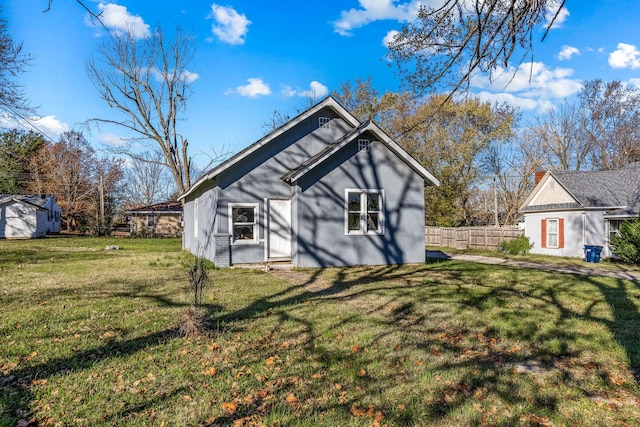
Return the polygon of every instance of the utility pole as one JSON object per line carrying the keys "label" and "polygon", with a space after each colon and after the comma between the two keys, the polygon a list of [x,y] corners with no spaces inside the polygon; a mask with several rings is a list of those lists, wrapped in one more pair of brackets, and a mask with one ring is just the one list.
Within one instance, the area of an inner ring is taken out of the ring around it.
{"label": "utility pole", "polygon": [[493,179],[494,200],[494,209],[495,227],[499,227],[498,209],[497,188],[497,182],[496,177],[495,175]]}
{"label": "utility pole", "polygon": [[102,174],[100,174],[99,179],[100,204],[100,217],[99,232],[102,233],[106,233],[105,226],[105,220],[104,197],[104,190],[103,179]]}

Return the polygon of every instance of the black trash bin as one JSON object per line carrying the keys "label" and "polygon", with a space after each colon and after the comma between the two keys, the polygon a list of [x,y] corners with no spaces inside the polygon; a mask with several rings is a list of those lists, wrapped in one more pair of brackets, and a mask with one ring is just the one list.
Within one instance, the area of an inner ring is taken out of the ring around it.
{"label": "black trash bin", "polygon": [[597,263],[599,263],[602,250],[603,250],[603,246],[591,245],[585,245],[584,247],[585,259],[586,262]]}

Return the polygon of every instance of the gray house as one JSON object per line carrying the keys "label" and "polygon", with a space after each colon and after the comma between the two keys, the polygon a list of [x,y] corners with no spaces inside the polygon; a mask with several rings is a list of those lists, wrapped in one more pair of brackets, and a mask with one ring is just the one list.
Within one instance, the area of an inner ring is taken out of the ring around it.
{"label": "gray house", "polygon": [[573,257],[583,257],[585,245],[603,246],[602,257],[610,257],[612,253],[609,244],[611,235],[617,232],[622,222],[639,216],[640,209],[640,163],[634,163],[622,169],[606,171],[550,171],[538,177],[536,186],[520,208],[525,220],[525,234],[533,244],[532,253]]}
{"label": "gray house", "polygon": [[319,103],[208,172],[180,197],[184,204],[184,222],[183,247],[222,266],[235,264],[289,261],[295,266],[313,267],[318,266],[379,265],[424,262],[424,185],[440,185],[435,178],[371,121],[361,123],[331,96]]}
{"label": "gray house", "polygon": [[34,238],[43,237],[47,234],[56,233],[60,232],[61,211],[53,196],[49,195],[0,195],[0,238]]}

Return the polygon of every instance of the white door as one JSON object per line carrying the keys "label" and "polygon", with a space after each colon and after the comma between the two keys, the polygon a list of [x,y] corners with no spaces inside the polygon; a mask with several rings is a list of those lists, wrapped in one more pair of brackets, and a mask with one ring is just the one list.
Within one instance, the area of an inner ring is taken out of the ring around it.
{"label": "white door", "polygon": [[268,259],[282,258],[291,259],[291,200],[269,199],[268,202]]}

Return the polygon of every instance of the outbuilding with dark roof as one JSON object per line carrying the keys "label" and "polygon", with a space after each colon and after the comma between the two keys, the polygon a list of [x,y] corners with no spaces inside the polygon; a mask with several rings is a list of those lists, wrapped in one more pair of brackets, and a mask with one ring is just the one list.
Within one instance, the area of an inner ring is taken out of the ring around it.
{"label": "outbuilding with dark roof", "polygon": [[519,210],[525,217],[525,234],[533,244],[532,253],[573,257],[583,257],[585,245],[603,246],[602,257],[608,257],[612,255],[609,245],[610,236],[618,231],[621,222],[638,216],[640,211],[640,163],[633,163],[619,170],[597,171],[549,171],[544,174]]}

